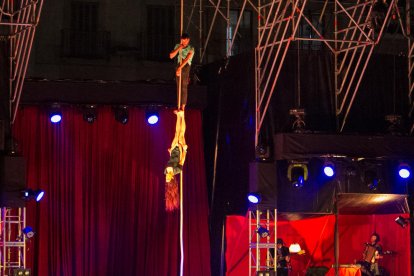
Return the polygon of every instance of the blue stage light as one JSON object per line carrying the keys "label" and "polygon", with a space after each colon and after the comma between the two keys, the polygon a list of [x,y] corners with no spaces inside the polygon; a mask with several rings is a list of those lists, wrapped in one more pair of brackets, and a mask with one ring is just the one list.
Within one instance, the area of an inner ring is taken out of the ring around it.
{"label": "blue stage light", "polygon": [[56,112],[52,112],[50,115],[50,121],[55,124],[60,122],[62,118],[62,116],[61,112],[55,111]]}
{"label": "blue stage light", "polygon": [[36,192],[35,190],[36,200],[38,203],[43,197],[45,193],[43,190],[37,190]]}
{"label": "blue stage light", "polygon": [[44,190],[39,189],[37,190],[27,189],[23,191],[23,196],[26,200],[30,200],[33,199],[37,201],[35,202],[39,202],[43,197],[45,193]]}
{"label": "blue stage light", "polygon": [[249,193],[248,195],[248,199],[250,203],[257,204],[261,201],[261,198],[259,194],[255,193]]}
{"label": "blue stage light", "polygon": [[270,231],[267,229],[261,226],[259,226],[256,231],[257,231],[257,232],[261,238],[265,238],[269,236],[270,235]]}
{"label": "blue stage light", "polygon": [[32,227],[28,226],[26,226],[26,227],[22,229],[22,233],[29,239],[33,237],[35,234]]}
{"label": "blue stage light", "polygon": [[403,163],[399,165],[398,169],[398,173],[401,178],[405,179],[409,178],[411,174],[411,170],[408,164]]}
{"label": "blue stage light", "polygon": [[324,174],[328,177],[333,177],[335,174],[335,169],[333,164],[329,162],[326,162],[324,165],[323,170]]}
{"label": "blue stage light", "polygon": [[150,125],[154,125],[155,124],[159,121],[159,117],[157,112],[147,112],[146,115],[147,121]]}

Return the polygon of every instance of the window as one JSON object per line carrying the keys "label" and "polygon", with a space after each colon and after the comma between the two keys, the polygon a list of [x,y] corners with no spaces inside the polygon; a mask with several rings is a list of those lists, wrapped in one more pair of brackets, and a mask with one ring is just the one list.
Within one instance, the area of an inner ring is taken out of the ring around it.
{"label": "window", "polygon": [[80,2],[76,1],[71,3],[71,29],[82,32],[96,32],[98,24],[98,10],[99,4],[96,2]]}
{"label": "window", "polygon": [[168,55],[174,45],[174,6],[147,6],[147,58],[150,60],[163,61],[168,60]]}
{"label": "window", "polygon": [[103,58],[108,54],[109,48],[109,34],[110,33],[98,30],[99,14],[99,2],[89,2],[73,1],[71,4],[71,14],[70,29],[64,29],[62,34],[63,40],[63,52],[64,56],[82,58]]}

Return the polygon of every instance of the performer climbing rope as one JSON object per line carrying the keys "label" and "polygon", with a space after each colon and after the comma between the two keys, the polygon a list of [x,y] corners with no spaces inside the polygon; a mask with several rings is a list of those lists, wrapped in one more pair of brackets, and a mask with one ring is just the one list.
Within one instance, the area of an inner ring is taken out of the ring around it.
{"label": "performer climbing rope", "polygon": [[[170,53],[170,58],[172,59],[177,56],[176,80],[177,84],[177,92],[178,108],[183,111],[187,102],[187,89],[189,81],[190,70],[192,61],[194,54],[194,47],[190,45],[190,38],[188,34],[185,33],[181,35],[180,43],[175,45],[174,49]],[[181,84],[179,83],[181,79]]]}
{"label": "performer climbing rope", "polygon": [[[184,272],[184,250],[183,225],[184,221],[183,200],[183,175],[182,170],[187,152],[187,146],[185,140],[185,131],[186,127],[184,115],[184,112],[187,101],[187,88],[189,81],[189,77],[191,64],[194,54],[194,48],[189,44],[190,40],[189,34],[183,33],[184,0],[181,0],[180,32],[181,36],[180,43],[176,45],[174,49],[170,54],[170,58],[172,59],[178,55],[177,60],[176,76],[177,86],[177,109],[175,112],[177,116],[176,131],[170,150],[170,159],[165,170],[166,178],[166,187],[165,191],[166,207],[167,212],[180,208],[180,213],[180,276],[183,276]],[[178,173],[180,175],[179,192],[178,189],[178,184],[175,177]]]}
{"label": "performer climbing rope", "polygon": [[176,175],[180,174],[182,171],[186,156],[188,147],[185,140],[185,134],[186,126],[184,114],[184,111],[180,110],[176,112],[177,117],[175,135],[170,148],[167,150],[170,154],[170,158],[164,171],[166,179],[166,187],[165,191],[166,209],[168,211],[172,211],[179,208],[179,200],[178,183],[176,177]]}

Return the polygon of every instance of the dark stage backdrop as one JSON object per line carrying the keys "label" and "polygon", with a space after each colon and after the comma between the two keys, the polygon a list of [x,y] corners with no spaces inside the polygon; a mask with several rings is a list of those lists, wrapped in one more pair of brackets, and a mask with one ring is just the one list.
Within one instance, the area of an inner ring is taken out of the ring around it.
{"label": "dark stage backdrop", "polygon": [[[50,124],[46,110],[39,107],[24,107],[19,113],[14,129],[14,134],[27,161],[27,182],[29,187],[46,189],[46,197],[37,205],[31,203],[28,207],[28,224],[34,227],[36,235],[28,247],[28,263],[36,275],[177,275],[179,267],[179,212],[166,213],[164,209],[164,179],[163,170],[168,158],[168,150],[175,130],[175,115],[169,110],[160,110],[160,123],[151,127],[145,121],[145,109],[130,108],[129,122],[125,125],[116,122],[110,107],[99,107],[97,121],[90,125],[83,120],[81,111],[73,107],[64,108],[62,122],[57,125]],[[184,197],[185,275],[210,275],[209,232],[207,222],[208,210],[200,111],[188,110],[186,114],[187,130],[186,135],[189,151],[184,169]]]}

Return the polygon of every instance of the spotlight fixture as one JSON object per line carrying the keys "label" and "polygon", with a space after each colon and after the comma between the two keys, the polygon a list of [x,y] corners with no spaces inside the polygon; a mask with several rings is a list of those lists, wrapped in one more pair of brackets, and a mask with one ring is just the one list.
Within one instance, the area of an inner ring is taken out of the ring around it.
{"label": "spotlight fixture", "polygon": [[404,218],[401,216],[400,216],[396,218],[395,221],[395,222],[403,228],[405,228],[408,224],[409,220],[408,222],[408,219]]}
{"label": "spotlight fixture", "polygon": [[382,181],[381,180],[377,175],[376,171],[375,171],[371,169],[367,169],[369,170],[365,170],[363,174],[363,183],[367,186],[370,191],[375,191],[377,190],[379,185]]}
{"label": "spotlight fixture", "polygon": [[28,276],[32,275],[31,272],[31,270],[26,268],[15,268],[13,271],[13,276]]}
{"label": "spotlight fixture", "polygon": [[255,153],[256,155],[256,160],[259,161],[265,162],[270,160],[270,148],[267,144],[263,143],[259,143],[256,147]]}
{"label": "spotlight fixture", "polygon": [[60,109],[60,105],[58,104],[53,104],[50,108],[49,113],[49,117],[51,122],[55,124],[60,123],[60,122],[62,118],[62,114]]}
{"label": "spotlight fixture", "polygon": [[119,106],[114,108],[115,120],[121,123],[121,124],[125,124],[128,122],[129,116],[128,106],[122,105],[124,106]]}
{"label": "spotlight fixture", "polygon": [[30,200],[33,199],[37,202],[39,202],[43,197],[45,193],[43,190],[39,189],[37,190],[27,189],[23,191],[23,196],[26,200]]}
{"label": "spotlight fixture", "polygon": [[250,203],[257,204],[261,202],[261,198],[259,194],[255,193],[249,193],[247,197]]}
{"label": "spotlight fixture", "polygon": [[33,228],[29,226],[26,226],[26,227],[22,229],[22,232],[27,239],[29,239],[33,237],[34,237],[35,233],[33,230]]}
{"label": "spotlight fixture", "polygon": [[259,235],[261,238],[265,238],[269,236],[270,234],[269,230],[261,226],[258,226],[257,230],[256,231]]}
{"label": "spotlight fixture", "polygon": [[290,245],[289,248],[289,252],[292,253],[299,253],[301,250],[301,248],[299,244],[298,243],[294,243]]}
{"label": "spotlight fixture", "polygon": [[146,118],[148,123],[151,125],[157,124],[157,123],[159,120],[159,116],[158,112],[154,111],[147,111],[146,114]]}
{"label": "spotlight fixture", "polygon": [[290,109],[289,111],[289,115],[293,116],[295,118],[292,127],[292,129],[294,133],[303,133],[305,130],[305,125],[306,127],[305,120],[306,113],[304,109]]}
{"label": "spotlight fixture", "polygon": [[334,176],[335,174],[335,167],[333,163],[331,162],[327,161],[324,163],[323,170],[323,171],[325,175],[326,176],[330,178]]}
{"label": "spotlight fixture", "polygon": [[385,116],[386,126],[387,124],[386,131],[386,132],[392,135],[401,135],[403,134],[402,117],[401,115],[395,114],[390,114]]}
{"label": "spotlight fixture", "polygon": [[308,178],[308,168],[306,163],[302,162],[299,162],[293,161],[289,164],[287,173],[287,177],[295,189],[296,188],[301,188],[307,180]]}
{"label": "spotlight fixture", "polygon": [[91,105],[85,105],[83,112],[83,120],[90,124],[94,122],[97,118],[97,109],[96,105],[89,104]]}
{"label": "spotlight fixture", "polygon": [[411,169],[409,165],[405,163],[401,163],[398,167],[398,176],[399,174],[400,178],[405,179],[409,178],[411,174]]}

